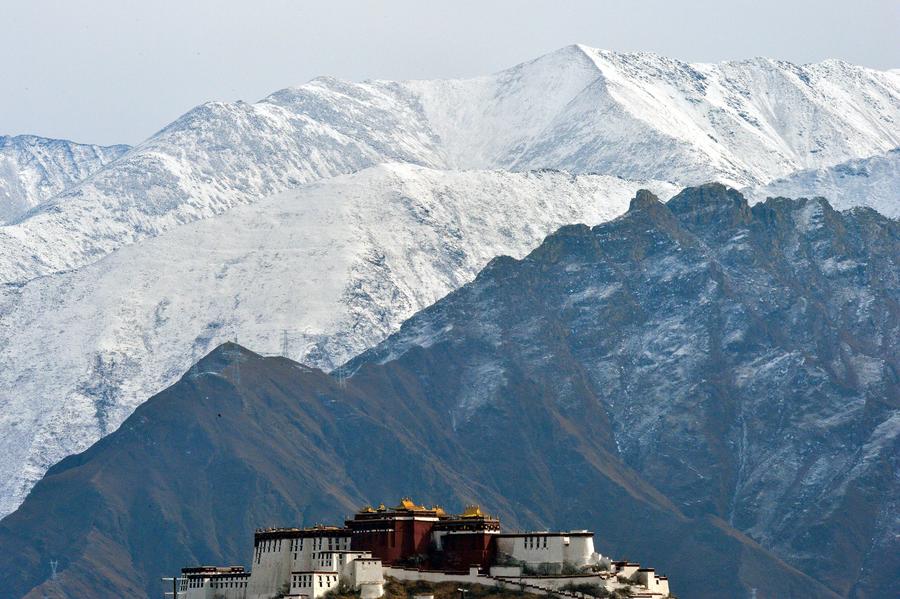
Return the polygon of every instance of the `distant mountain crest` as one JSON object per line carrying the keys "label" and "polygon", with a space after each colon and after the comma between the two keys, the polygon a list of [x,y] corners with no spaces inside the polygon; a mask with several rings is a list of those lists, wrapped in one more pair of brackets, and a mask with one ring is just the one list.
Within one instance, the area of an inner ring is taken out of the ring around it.
{"label": "distant mountain crest", "polygon": [[869,206],[890,217],[900,217],[900,147],[884,153],[865,158],[854,159],[834,166],[798,171],[762,186],[746,189],[745,193],[755,201],[761,201],[768,197],[778,196],[793,197],[808,197],[819,196],[826,197],[838,210],[858,206]]}
{"label": "distant mountain crest", "polygon": [[277,92],[256,103],[210,103],[197,107],[143,143],[116,165],[65,193],[18,225],[0,229],[0,281],[17,282],[91,262],[122,246],[200,218],[206,218],[310,181],[359,170],[383,162],[404,162],[441,169],[505,169],[521,171],[546,168],[695,185],[714,180],[737,186],[761,185],[799,169],[825,167],[900,147],[900,80],[893,74],[836,62],[801,65],[761,59],[710,64],[691,64],[651,54],[622,54],[575,45],[488,76],[460,80],[347,82],[325,77]]}
{"label": "distant mountain crest", "polygon": [[123,155],[131,148],[125,145],[103,146],[74,143],[66,140],[51,139],[30,135],[0,136],[0,224],[8,223],[22,217],[29,210],[46,200],[83,180],[107,164]]}

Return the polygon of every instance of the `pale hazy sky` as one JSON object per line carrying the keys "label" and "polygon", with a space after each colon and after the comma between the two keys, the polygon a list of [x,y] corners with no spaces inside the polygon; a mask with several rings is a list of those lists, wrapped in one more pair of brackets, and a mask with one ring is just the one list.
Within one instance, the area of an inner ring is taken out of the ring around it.
{"label": "pale hazy sky", "polygon": [[900,67],[900,0],[746,0],[432,1],[252,0],[0,0],[0,50],[4,59],[0,81],[0,134],[30,133],[96,143],[137,143],[198,103],[208,100],[256,100],[271,92],[325,74],[353,80],[462,77],[493,72],[572,43],[622,51],[650,51],[690,61],[711,61],[762,56],[807,63],[833,57],[881,69]]}

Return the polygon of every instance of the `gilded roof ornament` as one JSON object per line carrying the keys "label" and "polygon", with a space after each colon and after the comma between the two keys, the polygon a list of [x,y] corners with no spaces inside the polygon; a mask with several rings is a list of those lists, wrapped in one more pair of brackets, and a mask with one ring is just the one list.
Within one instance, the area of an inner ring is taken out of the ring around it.
{"label": "gilded roof ornament", "polygon": [[423,506],[416,505],[409,496],[401,498],[400,505],[396,508],[401,509],[413,511],[423,510],[427,509]]}

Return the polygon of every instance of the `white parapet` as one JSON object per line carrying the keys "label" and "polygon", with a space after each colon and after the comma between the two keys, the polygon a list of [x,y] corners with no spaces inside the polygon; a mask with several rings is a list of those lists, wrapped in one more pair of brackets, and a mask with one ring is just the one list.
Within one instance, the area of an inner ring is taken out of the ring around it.
{"label": "white parapet", "polygon": [[383,583],[364,583],[359,585],[360,599],[378,599],[384,596],[384,592]]}

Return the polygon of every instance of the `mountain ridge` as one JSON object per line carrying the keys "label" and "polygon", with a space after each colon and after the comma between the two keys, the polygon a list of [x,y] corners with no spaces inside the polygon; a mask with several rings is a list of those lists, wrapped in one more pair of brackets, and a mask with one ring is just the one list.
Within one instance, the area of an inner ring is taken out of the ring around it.
{"label": "mountain ridge", "polygon": [[[77,598],[90,580],[140,579],[139,588],[152,589],[154,573],[181,565],[161,562],[158,547],[178,547],[195,561],[234,561],[251,522],[308,521],[330,506],[403,492],[448,494],[461,502],[474,496],[534,526],[554,526],[577,517],[594,527],[611,553],[651,563],[672,575],[673,590],[695,596],[740,596],[755,587],[765,597],[866,597],[896,589],[896,529],[885,517],[900,492],[893,475],[900,438],[896,361],[898,222],[867,208],[836,212],[823,200],[771,199],[751,207],[739,192],[716,183],[682,191],[666,204],[647,191],[636,193],[626,214],[598,226],[564,225],[523,258],[496,257],[470,282],[405,321],[400,330],[328,375],[282,358],[260,358],[231,344],[215,351],[171,387],[135,411],[116,432],[50,470],[17,511],[0,521],[0,546],[29,547],[25,552],[0,551],[6,583],[38,597],[52,589],[42,565],[55,554],[84,556],[65,564],[65,587]],[[141,563],[112,559],[124,541]],[[47,545],[48,518],[68,513]],[[113,560],[111,574],[91,570],[102,554]],[[321,471],[333,472],[339,483],[320,490]],[[245,528],[233,536],[216,514]],[[718,579],[712,594],[707,572],[734,573]],[[140,524],[122,526],[124,506]],[[87,512],[65,508],[73,501],[91,506]],[[145,485],[168,488],[163,498]],[[184,467],[192,476],[172,475]]]}
{"label": "mountain ridge", "polygon": [[575,45],[488,76],[460,80],[347,82],[328,77],[276,92],[255,103],[206,103],[184,114],[106,170],[66,192],[16,226],[0,228],[0,281],[12,283],[80,266],[119,248],[193,220],[207,218],[298,185],[386,162],[404,162],[441,169],[463,168],[528,170],[554,168],[579,173],[611,174],[625,178],[666,180],[681,185],[717,180],[737,186],[765,183],[801,168],[826,166],[879,153],[900,145],[894,124],[900,120],[900,79],[889,73],[834,63],[800,66],[782,62],[758,61],[693,64],[649,54],[618,54]]}
{"label": "mountain ridge", "polygon": [[130,150],[130,146],[121,144],[109,146],[77,143],[68,140],[47,138],[33,135],[0,136],[0,224],[14,222],[23,217],[38,205],[87,177]]}

